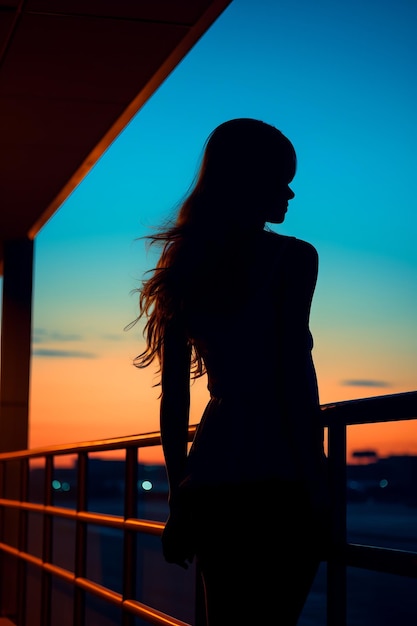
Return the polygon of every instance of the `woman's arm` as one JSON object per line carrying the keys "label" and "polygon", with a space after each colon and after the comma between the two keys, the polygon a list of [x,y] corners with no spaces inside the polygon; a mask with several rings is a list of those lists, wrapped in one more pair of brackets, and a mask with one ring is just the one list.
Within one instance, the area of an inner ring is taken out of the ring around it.
{"label": "woman's arm", "polygon": [[191,349],[182,325],[178,323],[172,323],[167,327],[164,337],[161,366],[161,383],[162,389],[160,405],[160,423],[161,439],[169,486],[169,499],[171,506],[178,492],[178,488],[184,476],[187,456],[190,396],[190,363]]}
{"label": "woman's arm", "polygon": [[178,324],[170,324],[165,333],[161,364],[161,379],[162,391],[160,409],[160,424],[162,444],[169,486],[169,500],[170,512],[162,536],[163,553],[167,562],[177,564],[186,570],[194,555],[194,548],[190,526],[189,509],[185,494],[180,492],[179,488],[185,473],[187,456],[190,395],[190,362],[191,352],[189,343],[182,327]]}

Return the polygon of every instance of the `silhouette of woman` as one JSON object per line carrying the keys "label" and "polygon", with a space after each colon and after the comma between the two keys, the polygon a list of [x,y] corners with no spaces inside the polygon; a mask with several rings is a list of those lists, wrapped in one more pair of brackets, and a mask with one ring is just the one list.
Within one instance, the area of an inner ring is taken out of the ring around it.
{"label": "silhouette of woman", "polygon": [[[316,574],[321,557],[320,548],[328,502],[326,468],[317,382],[312,357],[313,342],[309,326],[310,309],[318,272],[317,250],[306,241],[272,232],[265,223],[281,224],[294,193],[290,187],[296,168],[296,154],[290,141],[276,127],[251,118],[229,120],[216,128],[208,138],[197,179],[174,220],[150,236],[150,243],[162,246],[159,262],[139,290],[139,319],[145,317],[146,348],[135,360],[136,367],[148,367],[156,358],[161,376],[160,419],[161,437],[169,485],[170,513],[161,540],[166,561],[186,567],[195,556],[204,584],[208,626],[296,624]],[[191,380],[206,373],[210,398],[188,452],[187,441]]]}

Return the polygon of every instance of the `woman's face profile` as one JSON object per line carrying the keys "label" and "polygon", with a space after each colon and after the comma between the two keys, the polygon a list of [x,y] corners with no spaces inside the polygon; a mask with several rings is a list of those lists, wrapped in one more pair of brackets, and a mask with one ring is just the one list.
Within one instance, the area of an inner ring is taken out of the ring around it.
{"label": "woman's face profile", "polygon": [[289,201],[295,197],[295,194],[290,186],[291,181],[286,181],[281,179],[277,179],[270,184],[267,197],[265,197],[265,202],[264,206],[265,214],[265,221],[271,223],[279,224],[284,222],[286,213],[287,213]]}

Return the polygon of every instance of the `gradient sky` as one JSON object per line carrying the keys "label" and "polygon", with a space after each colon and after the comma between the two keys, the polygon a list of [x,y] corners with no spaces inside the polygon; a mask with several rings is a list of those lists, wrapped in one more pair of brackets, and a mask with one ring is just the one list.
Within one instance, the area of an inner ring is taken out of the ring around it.
{"label": "gradient sky", "polygon": [[[347,2],[296,0],[235,0],[142,109],[36,238],[34,293],[34,334],[30,418],[30,446],[71,442],[158,430],[158,390],[152,387],[155,372],[134,369],[132,359],[141,349],[141,329],[122,330],[137,315],[137,301],[130,293],[156,257],[146,254],[143,241],[136,241],[175,207],[193,179],[204,140],[213,128],[230,117],[254,117],[273,124],[291,139],[298,154],[298,170],[292,186],[297,196],[291,203],[285,224],[274,229],[312,242],[320,256],[319,276],[310,323],[315,340],[314,354],[322,403],[417,389],[417,271],[415,170],[417,165],[416,84],[415,80],[417,4],[414,0],[351,0]],[[349,429],[349,449],[374,448],[383,454],[417,451],[416,422]],[[207,398],[204,379],[193,387],[191,422],[196,423]],[[255,329],[247,328],[248,341]]]}

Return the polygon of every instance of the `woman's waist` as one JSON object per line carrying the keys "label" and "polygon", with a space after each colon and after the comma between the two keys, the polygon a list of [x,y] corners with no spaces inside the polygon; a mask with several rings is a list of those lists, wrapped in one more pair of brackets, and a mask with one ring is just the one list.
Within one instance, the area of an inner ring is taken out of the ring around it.
{"label": "woman's waist", "polygon": [[277,398],[281,387],[278,375],[265,377],[253,374],[248,375],[244,373],[236,375],[225,374],[223,375],[218,373],[212,374],[208,372],[208,382],[207,387],[211,398],[233,400],[237,400],[240,398]]}

